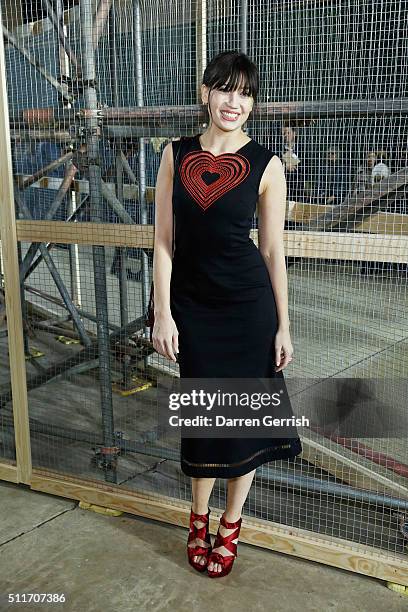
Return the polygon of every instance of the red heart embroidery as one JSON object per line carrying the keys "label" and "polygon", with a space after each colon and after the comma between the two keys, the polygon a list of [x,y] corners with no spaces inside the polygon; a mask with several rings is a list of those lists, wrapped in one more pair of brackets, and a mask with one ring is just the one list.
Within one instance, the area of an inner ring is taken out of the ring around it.
{"label": "red heart embroidery", "polygon": [[[234,188],[244,180],[249,173],[250,167],[249,161],[242,155],[235,153],[227,153],[216,156],[207,151],[198,151],[187,154],[184,158],[180,166],[180,174],[183,184],[191,196],[200,206],[204,210],[208,209],[214,202],[227,192]],[[203,175],[206,173],[218,174],[219,178],[208,185],[203,179]]]}

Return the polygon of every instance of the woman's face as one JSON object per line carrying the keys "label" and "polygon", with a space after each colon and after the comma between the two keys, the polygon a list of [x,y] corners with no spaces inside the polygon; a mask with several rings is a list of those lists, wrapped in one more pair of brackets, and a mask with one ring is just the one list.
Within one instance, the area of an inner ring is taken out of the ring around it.
{"label": "woman's face", "polygon": [[254,103],[253,97],[246,94],[241,81],[237,90],[226,92],[221,85],[219,89],[212,89],[209,97],[209,88],[202,84],[202,95],[203,103],[208,103],[211,113],[209,109],[210,120],[223,130],[228,131],[240,130],[243,125],[247,120]]}

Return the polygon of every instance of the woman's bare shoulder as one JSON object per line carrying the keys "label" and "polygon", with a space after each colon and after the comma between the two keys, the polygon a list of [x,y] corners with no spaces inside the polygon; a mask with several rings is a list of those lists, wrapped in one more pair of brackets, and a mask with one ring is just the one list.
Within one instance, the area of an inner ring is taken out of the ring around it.
{"label": "woman's bare shoulder", "polygon": [[177,138],[173,138],[169,140],[166,144],[163,149],[163,153],[166,152],[166,153],[172,149],[172,143],[175,142],[179,142],[181,139],[181,137]]}

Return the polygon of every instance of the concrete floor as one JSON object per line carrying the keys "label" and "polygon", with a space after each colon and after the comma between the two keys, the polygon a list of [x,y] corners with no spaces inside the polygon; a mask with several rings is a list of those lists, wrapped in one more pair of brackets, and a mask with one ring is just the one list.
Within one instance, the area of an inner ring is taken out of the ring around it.
{"label": "concrete floor", "polygon": [[[77,502],[33,491],[23,486],[0,481],[0,610],[47,609],[54,605],[56,609],[77,612],[81,610],[126,612],[130,611],[147,612],[163,611],[190,612],[201,610],[233,611],[322,612],[330,611],[353,612],[377,611],[402,612],[408,610],[408,597],[390,591],[382,581],[241,543],[237,559],[230,575],[217,581],[195,572],[187,563],[185,549],[188,530],[126,514],[116,517],[108,517],[78,508]],[[65,593],[66,604],[13,605],[7,603],[7,593]]]}

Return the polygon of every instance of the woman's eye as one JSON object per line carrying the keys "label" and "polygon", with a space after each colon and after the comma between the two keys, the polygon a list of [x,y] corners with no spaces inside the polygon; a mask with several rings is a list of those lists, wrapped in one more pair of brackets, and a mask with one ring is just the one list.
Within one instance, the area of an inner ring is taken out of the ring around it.
{"label": "woman's eye", "polygon": [[[249,97],[250,95],[251,94],[247,91],[241,91],[240,94],[242,96]],[[226,92],[228,91],[225,86],[221,87],[217,89],[222,92]]]}

